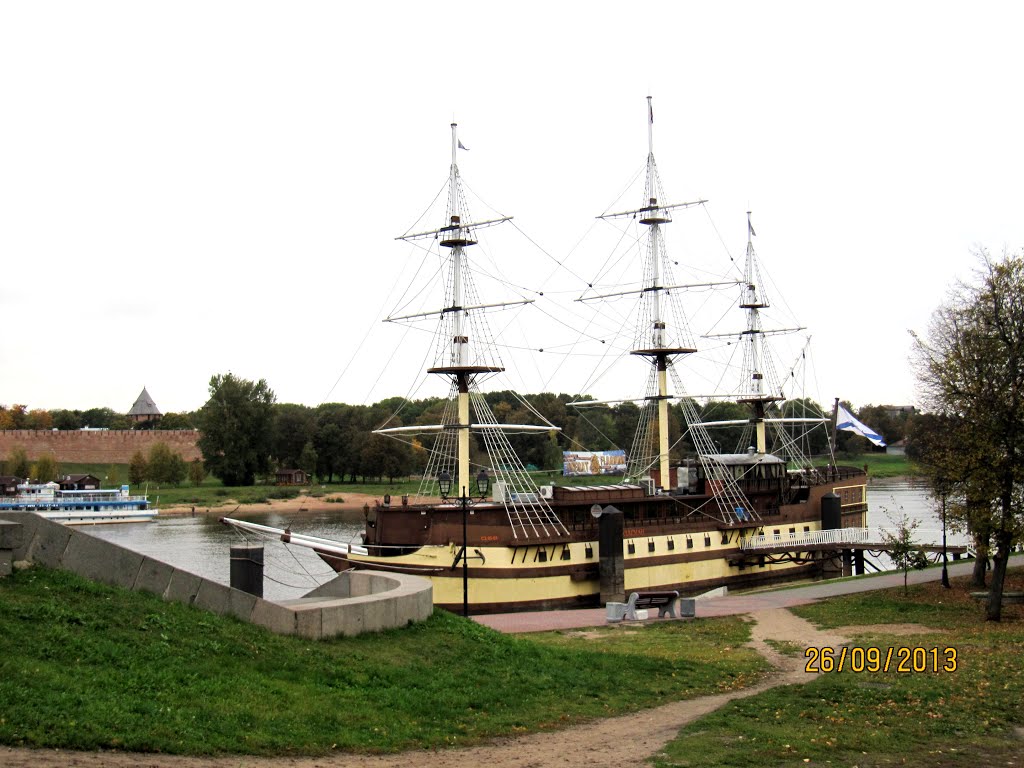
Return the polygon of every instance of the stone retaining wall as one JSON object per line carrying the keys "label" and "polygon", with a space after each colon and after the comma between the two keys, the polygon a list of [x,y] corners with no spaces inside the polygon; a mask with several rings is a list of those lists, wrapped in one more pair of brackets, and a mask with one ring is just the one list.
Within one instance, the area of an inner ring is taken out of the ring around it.
{"label": "stone retaining wall", "polygon": [[135,452],[140,451],[146,456],[154,444],[160,442],[167,444],[174,453],[179,453],[185,461],[202,458],[197,444],[200,434],[197,430],[0,430],[0,460],[6,459],[13,448],[20,447],[25,450],[30,460],[36,460],[42,455],[48,453],[54,456],[57,462],[113,464],[127,464]]}
{"label": "stone retaining wall", "polygon": [[0,521],[0,576],[4,576],[4,564],[25,560],[50,568],[69,570],[95,581],[134,590],[143,590],[171,600],[257,624],[279,634],[295,634],[314,639],[343,636],[400,627],[428,618],[432,612],[432,588],[428,580],[403,574],[362,571],[347,571],[300,599],[277,602],[266,600],[199,576],[76,529],[27,513],[5,513]]}

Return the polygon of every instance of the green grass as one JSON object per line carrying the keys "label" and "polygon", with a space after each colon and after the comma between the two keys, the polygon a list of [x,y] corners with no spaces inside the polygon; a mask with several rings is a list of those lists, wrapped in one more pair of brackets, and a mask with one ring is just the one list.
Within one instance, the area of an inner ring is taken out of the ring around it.
{"label": "green grass", "polygon": [[[900,764],[935,766],[1017,765],[1006,759],[1023,753],[1024,745],[1013,729],[1024,723],[1024,611],[1021,606],[1004,606],[1004,621],[998,624],[984,622],[981,604],[969,599],[967,580],[954,580],[954,590],[945,590],[937,583],[915,586],[905,599],[901,588],[836,598],[792,610],[824,627],[902,623],[920,624],[928,629],[913,635],[895,635],[882,628],[855,635],[856,646],[957,648],[956,672],[874,673],[846,671],[823,675],[806,685],[781,687],[731,704],[689,726],[653,761],[656,766],[744,766],[824,764],[870,766]],[[1016,570],[1008,579],[1007,590],[1024,587],[1024,571]],[[947,658],[940,654],[940,668]]]}
{"label": "green grass", "polygon": [[[905,456],[880,453],[866,453],[853,456],[838,455],[835,462],[841,466],[867,467],[870,476],[880,478],[886,478],[918,475],[919,471],[915,464]],[[815,466],[824,466],[832,461],[829,459],[821,458],[814,461]]]}
{"label": "green grass", "polygon": [[147,595],[99,585],[67,573],[34,568],[0,581],[0,744],[82,750],[112,749],[171,753],[326,754],[332,751],[381,752],[472,743],[484,738],[553,728],[747,684],[764,672],[764,662],[742,645],[748,637],[747,626],[739,619],[663,623],[634,632],[605,628],[585,637],[573,632],[529,637],[507,636],[439,610],[426,622],[405,629],[361,637],[317,642],[273,635],[261,629]]}

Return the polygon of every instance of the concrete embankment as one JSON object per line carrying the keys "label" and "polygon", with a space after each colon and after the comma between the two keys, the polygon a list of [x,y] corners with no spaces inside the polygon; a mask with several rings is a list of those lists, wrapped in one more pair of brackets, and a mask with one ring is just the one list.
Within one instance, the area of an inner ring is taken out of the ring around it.
{"label": "concrete embankment", "polygon": [[410,575],[369,571],[345,572],[301,599],[278,602],[266,600],[197,575],[74,528],[50,521],[32,513],[5,513],[0,523],[0,577],[16,563],[28,563],[74,572],[86,578],[127,589],[147,591],[163,598],[256,624],[280,634],[296,634],[314,639],[342,635],[348,636],[402,626],[429,618],[433,609],[431,584],[426,580]]}

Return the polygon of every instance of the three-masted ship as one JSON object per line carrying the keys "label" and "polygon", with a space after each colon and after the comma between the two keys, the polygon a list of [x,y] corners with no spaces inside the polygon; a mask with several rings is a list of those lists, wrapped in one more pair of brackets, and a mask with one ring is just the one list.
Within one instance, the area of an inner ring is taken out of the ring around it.
{"label": "three-masted ship", "polygon": [[[737,400],[750,406],[751,445],[739,453],[720,453],[708,430],[734,422],[702,422],[692,399],[684,396],[679,363],[697,351],[677,304],[684,287],[674,284],[663,232],[673,212],[698,203],[665,204],[654,158],[652,118],[648,124],[648,160],[643,206],[609,216],[633,217],[646,228],[647,247],[639,298],[640,315],[629,356],[648,365],[647,389],[639,403],[640,419],[623,482],[600,486],[536,484],[510,445],[509,434],[557,430],[556,424],[502,424],[496,419],[481,390],[482,382],[504,370],[486,320],[489,312],[517,302],[482,303],[476,291],[470,261],[478,230],[504,222],[504,217],[476,222],[468,212],[457,162],[458,137],[453,123],[446,216],[440,228],[403,237],[437,241],[446,271],[444,306],[432,311],[389,318],[394,321],[436,319],[435,357],[427,372],[448,381],[449,399],[438,424],[385,427],[378,433],[402,437],[417,434],[433,444],[418,495],[386,499],[366,509],[362,543],[353,545],[278,531],[285,540],[313,548],[333,569],[380,569],[420,575],[432,580],[435,605],[477,613],[592,606],[626,597],[631,591],[674,590],[690,595],[721,585],[740,586],[811,575],[822,568],[818,554],[798,551],[751,556],[740,546],[746,538],[763,535],[786,537],[828,526],[862,526],[866,509],[866,474],[858,468],[794,466],[771,450],[769,431],[788,419],[773,414],[781,395],[769,390],[759,366],[765,329],[760,326],[760,311],[767,306],[753,275],[754,252],[749,237],[741,303],[748,322],[738,336],[745,345],[745,391]],[[672,466],[668,412],[679,407],[695,449],[693,456]],[[839,520],[833,510],[823,524],[822,499],[828,494],[838,495]],[[585,294],[583,301],[608,298]]]}

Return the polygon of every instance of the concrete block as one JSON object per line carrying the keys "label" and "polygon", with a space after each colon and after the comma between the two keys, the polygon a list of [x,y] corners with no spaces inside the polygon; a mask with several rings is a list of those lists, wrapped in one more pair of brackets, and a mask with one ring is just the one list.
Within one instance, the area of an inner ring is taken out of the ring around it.
{"label": "concrete block", "polygon": [[696,602],[696,598],[680,598],[678,602],[679,614],[680,618],[691,618],[695,617]]}
{"label": "concrete block", "polygon": [[393,597],[386,596],[381,599],[368,600],[363,604],[364,610],[364,631],[373,632],[394,628],[397,624],[396,601]]}
{"label": "concrete block", "polygon": [[3,519],[21,524],[22,528],[21,540],[19,544],[13,548],[15,561],[28,559],[27,554],[34,537],[40,521],[46,523],[50,522],[33,513],[20,512],[16,513],[4,513]]}
{"label": "concrete block", "polygon": [[200,584],[193,603],[194,606],[221,615],[226,615],[230,613],[230,587],[203,578]]}
{"label": "concrete block", "polygon": [[256,602],[259,598],[242,590],[230,589],[229,594],[228,613],[245,622],[249,622]]}
{"label": "concrete block", "polygon": [[0,519],[0,550],[12,551],[21,547],[23,540],[23,526],[21,522],[5,519]]}
{"label": "concrete block", "polygon": [[11,550],[0,550],[0,578],[6,577],[12,574],[14,569],[13,566],[13,554]]}
{"label": "concrete block", "polygon": [[163,596],[167,589],[172,574],[175,570],[173,566],[147,556],[142,560],[135,583],[132,588],[139,591],[144,591]]}
{"label": "concrete block", "polygon": [[371,594],[371,584],[372,574],[367,571],[358,570],[349,572],[350,591],[349,597],[359,597]]}
{"label": "concrete block", "polygon": [[254,605],[250,619],[253,623],[263,627],[277,634],[288,635],[296,634],[296,616],[295,611],[273,602],[261,599],[257,599]]}
{"label": "concrete block", "polygon": [[204,580],[197,575],[178,569],[173,569],[166,591],[162,594],[165,600],[192,605]]}
{"label": "concrete block", "polygon": [[80,531],[73,531],[61,560],[61,567],[89,579],[111,585],[131,589],[134,585],[145,556],[116,544],[90,535]]}
{"label": "concrete block", "polygon": [[365,617],[362,601],[347,601],[343,604],[338,604],[322,611],[322,637],[347,636],[351,637],[365,632]]}
{"label": "concrete block", "polygon": [[322,623],[323,608],[319,606],[309,606],[300,608],[295,611],[296,631],[299,636],[314,639],[319,639],[323,638]]}
{"label": "concrete block", "polygon": [[625,617],[628,604],[620,602],[607,602],[605,606],[606,608],[606,622],[614,623],[621,622]]}
{"label": "concrete block", "polygon": [[72,536],[72,530],[63,525],[39,518],[35,533],[26,553],[26,559],[43,566],[53,569],[60,569],[64,553]]}
{"label": "concrete block", "polygon": [[347,598],[351,596],[350,580],[349,578],[350,574],[347,572],[339,574],[334,578],[307,593],[304,597],[307,598],[322,597]]}

